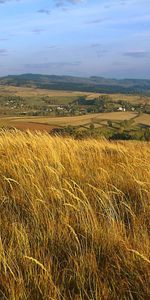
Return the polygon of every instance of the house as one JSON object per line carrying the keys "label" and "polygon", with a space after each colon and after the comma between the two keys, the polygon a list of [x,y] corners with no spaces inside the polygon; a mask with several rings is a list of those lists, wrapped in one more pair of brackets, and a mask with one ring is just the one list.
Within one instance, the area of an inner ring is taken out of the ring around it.
{"label": "house", "polygon": [[61,111],[65,109],[62,107],[57,107],[57,110]]}
{"label": "house", "polygon": [[116,110],[125,112],[127,110],[123,107],[120,107]]}

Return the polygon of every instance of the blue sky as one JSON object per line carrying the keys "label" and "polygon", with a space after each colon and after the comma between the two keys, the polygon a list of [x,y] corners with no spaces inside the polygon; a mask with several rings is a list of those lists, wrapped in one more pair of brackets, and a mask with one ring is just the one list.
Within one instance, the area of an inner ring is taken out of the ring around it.
{"label": "blue sky", "polygon": [[117,78],[150,78],[150,0],[0,0],[0,76],[11,74],[32,73],[68,75],[87,76],[101,76]]}

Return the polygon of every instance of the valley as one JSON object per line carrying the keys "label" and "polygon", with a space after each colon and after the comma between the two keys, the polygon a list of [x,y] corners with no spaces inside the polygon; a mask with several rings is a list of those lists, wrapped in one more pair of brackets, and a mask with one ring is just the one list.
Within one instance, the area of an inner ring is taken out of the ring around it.
{"label": "valley", "polygon": [[127,94],[108,94],[92,93],[76,91],[66,91],[42,89],[34,87],[24,87],[8,86],[0,85],[0,129],[8,129],[15,128],[22,131],[30,130],[33,131],[45,131],[51,134],[71,135],[77,138],[82,138],[90,136],[97,138],[103,136],[107,138],[114,138],[118,136],[127,139],[144,139],[145,130],[149,140],[150,122],[150,96],[135,94],[137,95]]}

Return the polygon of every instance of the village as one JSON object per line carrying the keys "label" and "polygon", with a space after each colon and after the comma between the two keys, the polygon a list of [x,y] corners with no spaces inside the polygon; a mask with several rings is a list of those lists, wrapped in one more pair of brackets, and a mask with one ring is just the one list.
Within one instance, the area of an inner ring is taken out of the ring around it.
{"label": "village", "polygon": [[55,105],[50,105],[44,111],[44,109],[35,113],[35,114],[39,113],[40,114],[48,114],[52,115],[54,114],[57,116],[74,116],[85,115],[91,113],[96,113],[117,112],[124,112],[128,111],[141,113],[140,112],[150,113],[150,105],[143,104],[137,103],[129,103],[128,101],[124,100],[113,101],[113,99],[109,96],[101,95],[103,96],[89,100],[85,98],[87,97],[80,97],[76,100],[71,103],[67,104]]}
{"label": "village", "polygon": [[8,115],[37,116],[75,116],[86,115],[92,113],[120,112],[124,112],[128,111],[130,112],[145,113],[150,113],[150,107],[149,103],[145,102],[141,103],[133,103],[128,101],[128,99],[120,100],[115,101],[111,95],[105,95],[101,94],[103,95],[90,99],[86,96],[79,96],[74,99],[67,100],[67,98],[62,100],[60,104],[60,98],[55,99],[54,97],[42,97],[38,96],[33,98],[24,97],[15,95],[0,95],[0,114],[5,115],[10,114]]}

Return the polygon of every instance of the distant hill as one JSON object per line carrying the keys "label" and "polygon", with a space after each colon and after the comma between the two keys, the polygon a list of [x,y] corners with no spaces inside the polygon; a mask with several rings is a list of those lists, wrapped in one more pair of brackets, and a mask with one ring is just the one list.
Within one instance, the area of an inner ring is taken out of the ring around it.
{"label": "distant hill", "polygon": [[48,75],[32,74],[28,74],[16,75],[11,75],[4,77],[0,77],[0,85],[7,85],[20,86],[35,87],[45,89],[80,91],[108,93],[132,93],[134,94],[139,93],[146,94],[150,95],[150,80],[138,79],[123,79],[119,80],[115,79],[107,79],[103,77],[92,76],[88,78],[84,77],[64,76]]}

